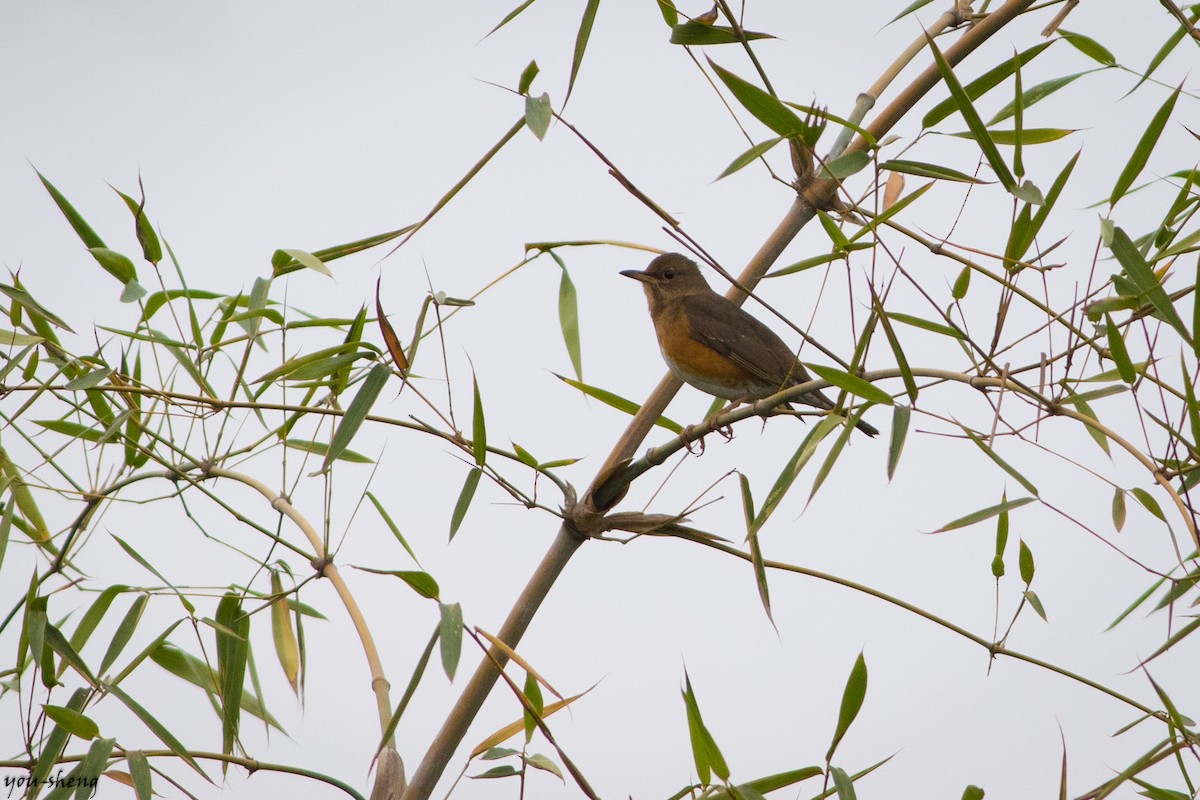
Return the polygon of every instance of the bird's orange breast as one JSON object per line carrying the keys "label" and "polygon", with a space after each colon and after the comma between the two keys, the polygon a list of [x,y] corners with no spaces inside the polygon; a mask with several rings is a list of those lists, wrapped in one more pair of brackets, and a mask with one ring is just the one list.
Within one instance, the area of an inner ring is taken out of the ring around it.
{"label": "bird's orange breast", "polygon": [[739,400],[747,397],[753,378],[732,360],[693,338],[681,303],[673,303],[659,310],[654,319],[657,337],[665,361],[676,376],[693,386],[713,395],[730,400]]}

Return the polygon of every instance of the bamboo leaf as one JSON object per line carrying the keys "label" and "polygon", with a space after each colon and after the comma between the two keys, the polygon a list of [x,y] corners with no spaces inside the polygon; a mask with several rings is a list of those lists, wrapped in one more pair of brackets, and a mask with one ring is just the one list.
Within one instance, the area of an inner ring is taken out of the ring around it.
{"label": "bamboo leaf", "polygon": [[728,781],[729,770],[724,758],[710,733],[704,724],[699,707],[688,676],[685,669],[685,687],[682,693],[684,701],[694,761],[701,784],[707,786],[711,781],[711,777],[714,772],[722,781]]}
{"label": "bamboo leaf", "polygon": [[759,531],[786,495],[800,472],[811,458],[820,442],[837,426],[841,424],[841,419],[827,414],[813,428],[802,442],[779,475],[759,510],[751,528]]}
{"label": "bamboo leaf", "polygon": [[461,606],[457,603],[451,604],[439,603],[441,618],[439,633],[441,658],[444,670],[448,678],[453,681],[461,653],[461,649],[463,629],[463,618]]}
{"label": "bamboo leaf", "polygon": [[1110,248],[1130,280],[1134,283],[1139,293],[1147,298],[1159,316],[1176,330],[1184,341],[1193,344],[1193,338],[1179,316],[1158,277],[1122,228],[1116,227],[1113,232]]}
{"label": "bamboo leaf", "polygon": [[[1012,74],[1015,66],[1026,64],[1053,43],[1043,42],[1021,53],[1013,59],[1007,59],[963,87],[966,94],[971,100],[976,100],[988,91],[997,86]],[[928,129],[948,117],[958,109],[958,104],[953,95],[940,102],[922,118],[922,127]]]}
{"label": "bamboo leaf", "polygon": [[887,461],[887,475],[889,482],[893,477],[903,449],[909,427],[911,415],[911,406],[896,404],[894,408]]}
{"label": "bamboo leaf", "polygon": [[807,140],[812,132],[812,128],[774,96],[723,68],[709,58],[708,62],[725,85],[743,107],[752,115],[780,137],[791,137],[798,136]]}
{"label": "bamboo leaf", "polygon": [[42,708],[47,717],[63,728],[72,735],[87,740],[95,739],[99,734],[99,727],[93,720],[77,710],[66,707],[43,704]]}
{"label": "bamboo leaf", "polygon": [[543,92],[539,97],[525,96],[525,124],[540,141],[544,139],[553,118],[553,112],[549,95]]}
{"label": "bamboo leaf", "polygon": [[1134,181],[1144,168],[1172,112],[1181,90],[1180,85],[1155,113],[1131,155],[1112,190],[1109,200],[1110,206],[1115,205],[1127,192]]}
{"label": "bamboo leaf", "polygon": [[190,753],[174,735],[143,707],[116,685],[107,684],[104,689],[110,694],[116,697],[130,709],[173,753],[190,766],[208,782],[213,783]]}
{"label": "bamboo leaf", "polygon": [[889,170],[893,172],[950,181],[974,184],[983,184],[987,182],[950,168],[930,163],[899,159],[892,159],[879,164],[879,170]]}
{"label": "bamboo leaf", "polygon": [[762,157],[778,143],[783,141],[783,137],[774,137],[751,147],[732,161],[715,180],[720,180],[733,174]]}
{"label": "bamboo leaf", "polygon": [[940,533],[965,527],[990,518],[997,515],[1034,502],[1035,498],[1031,497],[1026,497],[1010,501],[1006,500],[999,504],[982,509],[954,520],[937,529],[931,533]]}
{"label": "bamboo leaf", "polygon": [[[216,614],[217,627],[216,631],[218,672],[222,714],[222,753],[231,754],[238,737],[242,696],[249,653],[249,640],[250,620],[249,615],[243,612],[240,595],[226,592],[219,603]],[[223,772],[228,763],[223,761]]]}
{"label": "bamboo leaf", "polygon": [[891,396],[871,383],[859,377],[835,368],[811,364],[805,364],[809,369],[819,377],[834,386],[869,401],[885,405],[892,405],[894,402]]}
{"label": "bamboo leaf", "polygon": [[[640,410],[640,405],[625,398],[603,389],[552,373],[560,380],[584,393],[616,409],[632,416]],[[662,415],[654,424],[677,434],[683,432],[683,426]]]}
{"label": "bamboo leaf", "polygon": [[299,682],[300,654],[289,606],[278,571],[270,570],[270,581],[272,597],[271,606],[272,637],[278,662],[294,694],[299,695]]}
{"label": "bamboo leaf", "polygon": [[568,101],[578,75],[599,7],[599,0],[587,0],[587,2],[581,22],[577,32],[566,98],[564,104]]}
{"label": "bamboo leaf", "polygon": [[[731,44],[737,43],[741,41],[733,29],[727,26],[707,25],[698,22],[690,21],[685,23],[673,25],[669,42],[676,45],[697,46]],[[742,30],[747,41],[776,38],[770,34],[752,31]]]}
{"label": "bamboo leaf", "polygon": [[1036,497],[1039,493],[1036,486],[996,453],[981,437],[965,426],[959,424],[965,435],[991,459],[1007,473],[1019,482],[1028,492]]}
{"label": "bamboo leaf", "polygon": [[1123,381],[1129,384],[1133,384],[1137,376],[1136,372],[1131,361],[1120,330],[1109,315],[1105,314],[1107,337],[1109,348],[1109,353]]}
{"label": "bamboo leaf", "polygon": [[369,491],[365,494],[371,501],[377,511],[383,519],[393,535],[410,556],[415,563],[419,563],[415,553],[409,545],[397,526],[393,521],[376,496]]}
{"label": "bamboo leaf", "polygon": [[453,511],[450,524],[449,539],[452,540],[457,532],[463,520],[475,493],[483,470],[477,466],[469,471]]}
{"label": "bamboo leaf", "polygon": [[1115,56],[1106,48],[1097,41],[1087,36],[1059,28],[1059,35],[1080,52],[1102,65],[1108,67],[1116,67],[1117,63]]}
{"label": "bamboo leaf", "polygon": [[1002,158],[990,133],[975,109],[970,98],[962,86],[940,50],[931,38],[926,38],[939,71],[968,127],[972,132],[981,151],[991,166],[1001,184],[1011,193],[1016,189],[1016,182],[1008,166]]}
{"label": "bamboo leaf", "polygon": [[146,593],[139,593],[134,599],[130,607],[118,627],[101,662],[98,673],[103,676],[114,663],[130,640],[137,627],[149,598]]}
{"label": "bamboo leaf", "polygon": [[375,364],[348,408],[334,433],[329,449],[325,456],[321,472],[326,472],[334,460],[338,459],[347,448],[370,411],[390,375],[390,371],[384,364]]}
{"label": "bamboo leaf", "polygon": [[38,177],[85,246],[89,248],[98,247],[103,248],[105,245],[103,241],[63,195],[39,172],[35,170]]}
{"label": "bamboo leaf", "polygon": [[825,758],[827,763],[831,761],[835,751],[858,714],[864,701],[868,682],[868,672],[864,655],[861,651],[853,666],[845,686],[839,711],[838,723],[832,741]]}
{"label": "bamboo leaf", "polygon": [[[1036,85],[1022,92],[1019,101],[1022,108],[1026,110],[1033,105],[1072,83],[1079,78],[1092,73],[1097,70],[1090,70],[1083,72],[1052,79]],[[1013,116],[1016,112],[1017,102],[1010,102],[999,111],[989,120],[988,125],[995,125]]]}

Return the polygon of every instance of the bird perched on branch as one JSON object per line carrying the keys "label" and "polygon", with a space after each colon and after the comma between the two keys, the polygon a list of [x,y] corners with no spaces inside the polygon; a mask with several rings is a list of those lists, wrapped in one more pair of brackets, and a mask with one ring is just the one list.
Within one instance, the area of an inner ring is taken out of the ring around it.
{"label": "bird perched on branch", "polygon": [[[754,402],[810,380],[810,375],[789,347],[766,325],[723,296],[712,290],[693,261],[677,252],[656,257],[644,271],[626,270],[620,274],[642,282],[662,354],[672,372],[683,381],[707,393],[735,402]],[[833,409],[834,403],[818,390],[800,395],[799,402],[825,410]],[[855,426],[869,436],[877,436],[878,430],[860,419]]]}

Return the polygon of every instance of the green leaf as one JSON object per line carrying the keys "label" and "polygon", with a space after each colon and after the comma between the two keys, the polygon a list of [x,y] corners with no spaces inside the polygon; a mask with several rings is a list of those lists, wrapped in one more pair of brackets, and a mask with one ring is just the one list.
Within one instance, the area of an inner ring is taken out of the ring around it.
{"label": "green leaf", "polygon": [[974,184],[983,184],[987,182],[950,168],[929,163],[898,159],[891,159],[880,164],[879,169],[905,174],[942,180]]}
{"label": "green leaf", "polygon": [[969,287],[971,275],[971,266],[965,266],[956,279],[952,287],[952,297],[956,300],[962,300],[967,294]]}
{"label": "green leaf", "polygon": [[[542,715],[544,708],[544,702],[540,687],[536,678],[531,674],[527,673],[523,691],[525,697],[538,717]],[[527,744],[532,741],[532,736],[537,727],[537,719],[529,709],[524,709],[524,718],[525,740]]]}
{"label": "green leaf", "polygon": [[958,424],[971,441],[985,453],[990,459],[1021,484],[1028,492],[1036,497],[1039,493],[1036,486],[997,454],[982,438],[965,426]]}
{"label": "green leaf", "polygon": [[[673,25],[670,40],[670,44],[694,46],[733,44],[741,41],[732,28],[727,26],[707,25],[702,23],[689,21],[685,23]],[[742,30],[747,41],[776,38],[766,33]]]}
{"label": "green leaf", "polygon": [[219,689],[222,711],[222,753],[232,754],[240,726],[240,713],[249,648],[250,616],[242,611],[241,596],[227,592],[219,602],[216,614],[217,627],[216,631]]}
{"label": "green leaf", "polygon": [[[1009,518],[1008,511],[1004,510],[998,516],[996,537],[995,552],[992,563],[992,575],[998,579],[1004,576],[1006,570],[1003,557],[1007,542],[1009,529]],[[1007,500],[1006,496],[1002,499]]]}
{"label": "green leaf", "polygon": [[487,444],[486,421],[477,378],[473,373],[473,404],[472,451],[476,464],[480,467],[484,466],[487,453]]}
{"label": "green leaf", "polygon": [[98,247],[102,248],[106,245],[63,195],[39,172],[35,171],[38,177],[85,246],[89,248]]}
{"label": "green leaf", "polygon": [[868,672],[864,655],[861,651],[853,666],[845,687],[839,711],[839,718],[833,739],[825,757],[827,763],[831,760],[836,749],[860,711],[865,698],[868,680]]}
{"label": "green leaf", "polygon": [[774,96],[721,67],[709,58],[708,62],[728,89],[746,110],[780,137],[789,137],[798,136],[805,139],[811,134],[812,128]]}
{"label": "green leaf", "polygon": [[93,720],[79,711],[67,707],[50,705],[43,705],[42,707],[47,717],[72,735],[83,739],[90,740],[96,738],[99,734],[99,727]]}
{"label": "green leaf", "polygon": [[135,233],[143,252],[143,256],[146,261],[156,265],[162,260],[163,254],[160,242],[144,210],[144,195],[141,203],[112,186],[116,193],[120,196],[135,217]]}
{"label": "green leaf", "polygon": [[855,151],[841,156],[823,165],[819,171],[819,178],[840,180],[852,176],[866,167],[871,161],[871,155],[864,151]]}
{"label": "green leaf", "polygon": [[1125,524],[1127,513],[1125,501],[1125,491],[1119,487],[1115,487],[1112,502],[1112,518],[1115,531],[1120,532]]}
{"label": "green leaf", "polygon": [[894,402],[891,396],[871,383],[859,377],[835,368],[811,364],[805,364],[809,369],[819,377],[834,386],[869,401],[891,406]]}
{"label": "green leaf", "polygon": [[931,533],[940,533],[965,527],[990,518],[999,514],[1028,504],[1035,501],[1033,497],[1026,497],[1010,501],[1006,500],[999,504],[982,509],[952,521],[939,528]]}
{"label": "green leaf", "polygon": [[961,800],[983,800],[985,793],[983,789],[974,785],[968,785],[964,790]]}
{"label": "green leaf", "polygon": [[212,782],[190,753],[174,735],[143,707],[116,685],[108,684],[104,687],[109,694],[121,700],[173,753],[190,766],[208,782]]}
{"label": "green leaf", "polygon": [[543,93],[538,97],[526,96],[525,101],[525,123],[539,140],[543,140],[553,119],[553,115],[550,98],[547,93]]}
{"label": "green leaf", "polygon": [[1171,114],[1182,87],[1175,90],[1154,115],[1113,187],[1109,200],[1111,206],[1116,204],[1126,193],[1145,166]]}
{"label": "green leaf", "polygon": [[100,442],[102,431],[82,424],[65,420],[32,420],[33,423],[54,432],[75,438],[80,438],[94,442]]}
{"label": "green leaf", "polygon": [[1043,621],[1048,621],[1044,607],[1037,594],[1031,590],[1027,589],[1023,591],[1023,595],[1026,600]]}
{"label": "green leaf", "polygon": [[[534,80],[539,73],[540,69],[535,60],[531,60],[522,72],[519,78],[518,89],[518,93],[523,95],[527,94]],[[529,0],[525,5],[527,5],[533,0]]]}
{"label": "green leaf", "polygon": [[[1125,96],[1134,92],[1149,78],[1189,31],[1185,26],[1179,25],[1152,58],[1137,84]],[[1188,18],[1193,27],[1200,18],[1200,12],[1193,5],[1192,13]]]}
{"label": "green leaf", "polygon": [[732,161],[729,166],[715,179],[720,180],[737,172],[749,164],[759,159],[780,142],[783,141],[783,137],[774,137],[751,147]]}
{"label": "green leaf", "polygon": [[1146,509],[1161,521],[1166,522],[1166,518],[1160,506],[1157,501],[1147,490],[1140,488],[1133,488],[1131,491],[1135,497]]}
{"label": "green leaf", "polygon": [[[632,416],[640,410],[641,405],[603,389],[552,373],[560,380],[586,394],[616,409]],[[655,421],[655,425],[662,427],[674,433],[678,434],[683,432],[683,426],[662,415]]]}
{"label": "green leaf", "polygon": [[[1079,78],[1092,73],[1096,70],[1087,71],[1052,79],[1036,85],[1022,92],[1019,99],[1020,106],[1024,111],[1048,96],[1070,84]],[[1013,116],[1016,112],[1018,101],[1014,101],[1006,105],[989,120],[988,125],[995,125]]]}
{"label": "green leaf", "polygon": [[[330,447],[324,443],[307,440],[289,438],[283,442],[286,447],[313,454],[320,457],[324,457],[328,455]],[[374,463],[374,460],[364,455],[345,448],[335,459],[351,463]]]}
{"label": "green leaf", "polygon": [[1123,229],[1117,226],[1114,230],[1110,248],[1128,277],[1136,286],[1140,294],[1147,298],[1159,316],[1176,330],[1184,341],[1193,344],[1193,337],[1180,318],[1164,288],[1148,263]]}
{"label": "green leaf", "polygon": [[[1018,65],[1023,66],[1043,51],[1053,42],[1044,42],[1024,51],[1014,58],[1007,59],[963,87],[966,94],[971,100],[976,100],[991,89],[996,87],[1012,74]],[[922,121],[922,127],[927,129],[948,117],[958,109],[958,102],[951,96],[940,102],[926,114]]]}
{"label": "green leaf", "polygon": [[1027,586],[1031,584],[1035,573],[1035,565],[1033,555],[1031,550],[1022,539],[1019,543],[1019,571],[1021,579]]}
{"label": "green leaf", "polygon": [[562,270],[559,289],[558,308],[560,327],[570,360],[577,379],[582,381],[582,368],[577,295],[576,289],[564,262],[557,254],[551,251],[551,255]]}
{"label": "green leaf", "polygon": [[685,704],[690,740],[698,777],[702,785],[709,786],[713,772],[723,781],[728,780],[729,770],[724,758],[711,734],[704,724],[699,707],[688,676],[685,669],[685,687],[682,693]]}
{"label": "green leaf", "polygon": [[1128,353],[1120,330],[1109,315],[1105,314],[1107,337],[1109,348],[1109,353],[1123,381],[1129,384],[1133,384],[1137,375]]}
{"label": "green leaf", "polygon": [[546,756],[542,754],[534,754],[529,756],[525,759],[525,763],[529,766],[555,775],[563,781],[563,776],[560,770],[556,764]]}
{"label": "green leaf", "polygon": [[441,618],[439,630],[440,650],[443,668],[448,678],[453,681],[461,653],[463,626],[463,616],[461,606],[457,603],[451,604],[439,603]]}
{"label": "green leaf", "polygon": [[786,495],[800,472],[814,454],[820,442],[838,426],[842,424],[842,419],[831,415],[826,415],[819,420],[802,442],[779,475],[759,510],[751,528],[759,531]]}
{"label": "green leaf", "polygon": [[951,326],[935,322],[900,312],[886,312],[889,319],[938,334],[962,340],[963,334]]}
{"label": "green leaf", "polygon": [[332,277],[332,273],[326,264],[316,255],[307,251],[298,249],[281,248],[275,251],[272,258],[272,265],[277,269],[293,260],[298,264],[328,277]]}
{"label": "green leaf", "polygon": [[127,256],[104,247],[93,247],[88,249],[103,269],[123,284],[136,280],[136,270],[132,262]]}
{"label": "green leaf", "polygon": [[365,567],[355,567],[362,571],[382,575],[388,575],[398,578],[407,584],[415,591],[422,596],[431,599],[438,599],[440,591],[439,587],[435,579],[427,573],[422,571],[400,570],[389,570]]}
{"label": "green leaf", "polygon": [[893,415],[887,460],[887,475],[889,482],[893,477],[903,449],[910,423],[911,413],[911,406],[898,404],[894,406]]}
{"label": "green leaf", "polygon": [[118,627],[101,662],[98,673],[103,676],[115,662],[130,640],[136,630],[149,598],[146,593],[139,593],[134,599],[130,607]]}
{"label": "green leaf", "polygon": [[[57,723],[49,735],[43,740],[42,750],[37,755],[36,763],[29,777],[29,786],[39,786],[45,782],[51,771],[57,764],[71,735],[66,728]],[[78,688],[72,694],[65,708],[81,714],[83,709],[91,694],[89,690],[84,688]]]}
{"label": "green leaf", "polygon": [[573,89],[588,43],[599,6],[599,0],[587,0],[587,2],[576,37],[566,98],[568,101]]}
{"label": "green leaf", "polygon": [[[34,316],[39,317],[61,329],[74,333],[75,331],[61,318],[47,309],[22,288],[15,286],[0,285],[0,292],[7,296],[21,308]],[[42,341],[42,337],[28,337],[35,343]]]}
{"label": "green leaf", "polygon": [[1063,29],[1059,29],[1059,35],[1080,52],[1102,65],[1108,67],[1116,67],[1117,63],[1115,56],[1106,48],[1098,42],[1090,37]]}
{"label": "green leaf", "polygon": [[413,560],[414,562],[419,563],[414,551],[409,545],[397,526],[393,521],[379,500],[369,490],[365,494],[371,501],[374,506],[387,525],[393,535]]}
{"label": "green leaf", "polygon": [[[751,561],[757,590],[769,621],[774,625],[773,615],[771,609],[769,589],[765,567],[757,530],[751,529],[748,535],[748,540],[751,557]],[[748,521],[753,519],[752,509],[749,513]]]}
{"label": "green leaf", "polygon": [[[1009,146],[1042,144],[1057,141],[1079,131],[1074,129],[1040,128],[1026,128],[1019,130],[1004,130],[988,129],[991,140],[996,144]],[[972,140],[977,140],[975,133],[971,131],[965,131],[948,134],[957,138]]]}
{"label": "green leaf", "polygon": [[949,64],[933,40],[929,37],[928,44],[936,64],[964,120],[973,134],[980,149],[1002,185],[1011,193],[1016,187],[1016,182],[1008,166],[1001,156],[990,133],[975,109],[970,98],[960,83]]}
{"label": "green leaf", "polygon": [[830,767],[830,774],[832,778],[838,799],[839,800],[857,800],[856,792],[852,780],[844,770],[838,767]]}
{"label": "green leaf", "polygon": [[463,520],[475,493],[482,473],[482,468],[476,466],[469,471],[453,511],[450,524],[449,539],[452,540],[457,532]]}
{"label": "green leaf", "polygon": [[361,425],[366,418],[391,373],[390,369],[382,364],[375,364],[348,408],[333,435],[329,450],[325,456],[321,471],[326,473],[334,460],[338,459],[353,439]]}
{"label": "green leaf", "polygon": [[126,755],[130,776],[133,783],[137,800],[152,800],[153,793],[151,773],[147,759],[143,751],[139,750],[126,751]]}

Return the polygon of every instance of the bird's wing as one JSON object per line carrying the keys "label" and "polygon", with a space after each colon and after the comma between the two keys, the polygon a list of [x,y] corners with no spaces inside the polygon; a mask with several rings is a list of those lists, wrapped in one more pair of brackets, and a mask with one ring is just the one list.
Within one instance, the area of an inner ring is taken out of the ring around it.
{"label": "bird's wing", "polygon": [[687,312],[692,337],[732,360],[749,374],[766,384],[781,388],[810,379],[807,372],[796,360],[792,351],[770,328],[720,295],[694,295],[687,299]]}

